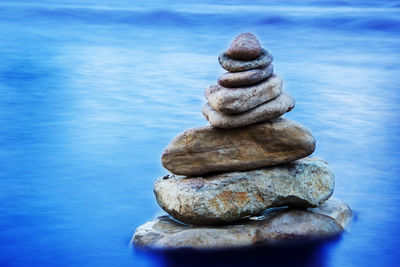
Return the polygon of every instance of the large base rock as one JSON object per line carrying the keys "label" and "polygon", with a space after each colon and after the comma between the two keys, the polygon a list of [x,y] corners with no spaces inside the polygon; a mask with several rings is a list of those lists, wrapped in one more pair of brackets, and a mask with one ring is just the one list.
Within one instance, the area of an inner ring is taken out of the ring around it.
{"label": "large base rock", "polygon": [[133,237],[132,242],[137,246],[155,249],[172,249],[181,248],[204,249],[223,248],[244,247],[256,245],[274,243],[278,241],[320,239],[333,237],[341,233],[346,227],[352,216],[352,211],[348,205],[336,199],[330,199],[319,207],[314,209],[310,208],[308,210],[292,209],[275,209],[267,211],[260,217],[243,220],[234,225],[199,227],[190,226],[182,224],[173,220],[168,216],[162,216],[139,227],[136,231]]}
{"label": "large base rock", "polygon": [[271,167],[244,172],[232,172],[203,177],[189,178],[182,176],[169,175],[158,179],[154,185],[154,190],[158,204],[171,215],[182,222],[196,225],[205,224],[228,223],[247,216],[254,216],[271,207],[286,206],[314,207],[320,205],[332,195],[334,190],[334,175],[325,161],[317,158],[307,158]]}
{"label": "large base rock", "polygon": [[274,165],[291,161],[305,157],[313,153],[315,146],[315,140],[309,131],[298,123],[282,118],[272,122],[268,122],[252,125],[247,127],[231,129],[219,129],[208,126],[186,130],[175,138],[162,153],[162,163],[164,167],[174,174],[190,176],[201,175],[213,172],[225,172],[249,170]]}

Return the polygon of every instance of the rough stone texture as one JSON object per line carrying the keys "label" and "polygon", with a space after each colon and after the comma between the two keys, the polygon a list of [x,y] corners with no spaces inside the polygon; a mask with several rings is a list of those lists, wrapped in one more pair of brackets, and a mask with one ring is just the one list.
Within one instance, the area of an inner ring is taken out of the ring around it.
{"label": "rough stone texture", "polygon": [[209,126],[190,129],[178,135],[164,150],[162,154],[162,163],[164,167],[174,174],[192,176],[215,172],[221,172],[244,171],[287,162],[305,157],[313,153],[315,146],[315,140],[311,133],[303,126],[290,120],[280,118],[273,122],[266,122],[252,125],[248,127],[231,129],[222,129],[214,128]]}
{"label": "rough stone texture", "polygon": [[226,52],[221,53],[218,58],[220,65],[225,69],[231,72],[237,72],[266,67],[268,65],[273,61],[273,57],[267,50],[263,49],[262,48],[261,54],[259,57],[253,60],[249,61],[242,61],[233,59],[227,56]]}
{"label": "rough stone texture", "polygon": [[270,64],[264,68],[260,69],[255,69],[246,71],[238,72],[227,72],[221,75],[218,80],[218,84],[225,87],[232,88],[238,87],[249,86],[266,79],[272,75],[274,69],[273,64]]}
{"label": "rough stone texture", "polygon": [[232,58],[234,59],[243,60],[251,60],[256,58],[260,56],[261,50],[262,49],[260,44],[255,35],[251,33],[243,33],[239,35],[234,39],[234,40],[227,51],[227,55]]}
{"label": "rough stone texture", "polygon": [[283,80],[279,77],[274,75],[258,84],[246,87],[232,89],[216,85],[209,86],[205,91],[205,96],[210,106],[217,111],[227,114],[232,114],[245,112],[251,109],[275,98],[281,93]]}
{"label": "rough stone texture", "polygon": [[[211,107],[208,103],[203,106],[202,112],[204,116],[209,122],[213,126],[219,128],[228,129],[246,126],[249,125],[260,122],[273,120],[292,110],[295,105],[295,101],[286,91],[282,90],[281,94],[277,97],[252,109],[242,113],[236,114],[225,114],[217,111]],[[251,101],[257,101],[256,99]]]}
{"label": "rough stone texture", "polygon": [[203,177],[190,178],[183,176],[170,175],[157,179],[154,185],[154,190],[158,204],[173,217],[182,222],[195,225],[223,223],[228,223],[247,216],[254,216],[271,207],[288,206],[314,207],[320,205],[332,195],[334,190],[334,175],[325,161],[317,158],[306,158],[297,161],[270,167],[244,172],[229,172]]}
{"label": "rough stone texture", "polygon": [[182,248],[203,249],[245,247],[263,244],[269,244],[279,242],[289,242],[292,240],[298,240],[321,239],[333,237],[339,234],[345,229],[346,225],[341,223],[344,219],[347,223],[352,217],[352,212],[349,206],[343,202],[339,200],[331,198],[319,208],[315,209],[302,210],[288,209],[275,209],[267,211],[263,216],[243,220],[234,225],[220,226],[190,226],[179,223],[173,220],[168,216],[162,216],[139,227],[132,238],[132,242],[137,246],[155,249],[171,249]]}

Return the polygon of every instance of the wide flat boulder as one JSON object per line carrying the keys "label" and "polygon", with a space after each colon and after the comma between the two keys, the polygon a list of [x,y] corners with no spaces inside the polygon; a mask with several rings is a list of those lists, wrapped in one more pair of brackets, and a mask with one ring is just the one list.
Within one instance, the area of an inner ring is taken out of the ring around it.
{"label": "wide flat boulder", "polygon": [[285,208],[277,209],[271,209],[265,212],[260,216],[247,218],[232,225],[216,226],[191,226],[179,223],[168,216],[162,216],[139,227],[132,238],[132,242],[135,246],[153,249],[176,249],[180,248],[203,249],[220,249],[229,248],[248,247],[256,245],[290,242],[294,240],[317,240],[334,237],[342,233],[347,226],[353,215],[352,211],[348,205],[340,200],[331,198],[317,208],[299,209],[289,209]]}
{"label": "wide flat boulder", "polygon": [[193,176],[216,172],[221,172],[244,171],[284,163],[302,158],[312,154],[315,148],[315,140],[311,133],[303,126],[293,121],[284,118],[280,118],[272,122],[266,122],[258,124],[254,124],[247,127],[230,129],[221,129],[208,126],[189,129],[175,137],[162,153],[162,165],[172,173],[180,175]]}
{"label": "wide flat boulder", "polygon": [[254,216],[269,208],[282,206],[313,207],[319,206],[333,195],[335,183],[335,178],[333,173],[326,162],[317,158],[306,158],[292,162],[255,170],[240,172],[229,172],[200,177],[191,177],[168,175],[158,179],[154,185],[154,191],[158,204],[168,213],[181,222],[196,225],[204,225],[229,223],[247,216]]}

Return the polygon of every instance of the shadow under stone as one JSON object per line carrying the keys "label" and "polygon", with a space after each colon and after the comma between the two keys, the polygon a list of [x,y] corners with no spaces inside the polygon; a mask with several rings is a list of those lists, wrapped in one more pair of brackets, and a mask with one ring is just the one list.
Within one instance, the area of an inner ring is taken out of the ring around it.
{"label": "shadow under stone", "polygon": [[205,250],[184,249],[166,250],[148,250],[142,251],[151,257],[162,258],[165,267],[186,266],[194,267],[201,266],[225,266],[236,267],[234,266],[249,267],[254,265],[269,266],[326,266],[326,247],[341,238],[339,237],[323,241],[313,241],[305,242],[297,241],[289,242],[289,244],[269,245],[259,246],[248,248],[239,249]]}

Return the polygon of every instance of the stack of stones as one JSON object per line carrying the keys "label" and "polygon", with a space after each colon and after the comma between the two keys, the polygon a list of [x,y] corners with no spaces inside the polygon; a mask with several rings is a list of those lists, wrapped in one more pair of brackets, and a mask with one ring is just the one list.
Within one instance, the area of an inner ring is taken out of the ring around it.
{"label": "stack of stones", "polygon": [[205,94],[208,103],[203,107],[203,114],[212,126],[225,129],[243,127],[259,122],[274,120],[294,108],[295,102],[293,98],[286,92],[282,88],[282,79],[278,76],[273,74],[272,56],[267,50],[263,49],[255,36],[250,33],[245,33],[238,36],[233,42],[230,48],[219,56],[219,62],[222,67],[229,71],[218,78],[218,83],[207,88]]}
{"label": "stack of stones", "polygon": [[159,178],[154,185],[154,191],[158,203],[171,217],[163,216],[138,228],[133,238],[135,244],[152,248],[176,248],[181,247],[200,248],[245,246],[277,240],[305,238],[323,238],[332,236],[342,232],[352,213],[347,204],[335,199],[330,199],[334,190],[334,175],[325,161],[317,158],[306,158],[315,150],[315,139],[304,126],[280,116],[294,109],[295,101],[282,87],[282,79],[273,73],[272,56],[268,51],[262,48],[256,37],[250,33],[243,33],[236,37],[228,50],[219,56],[220,65],[229,72],[220,75],[218,83],[205,89],[205,95],[208,102],[203,108],[203,114],[211,125],[187,130],[176,137],[162,153],[162,165],[173,174]]}

